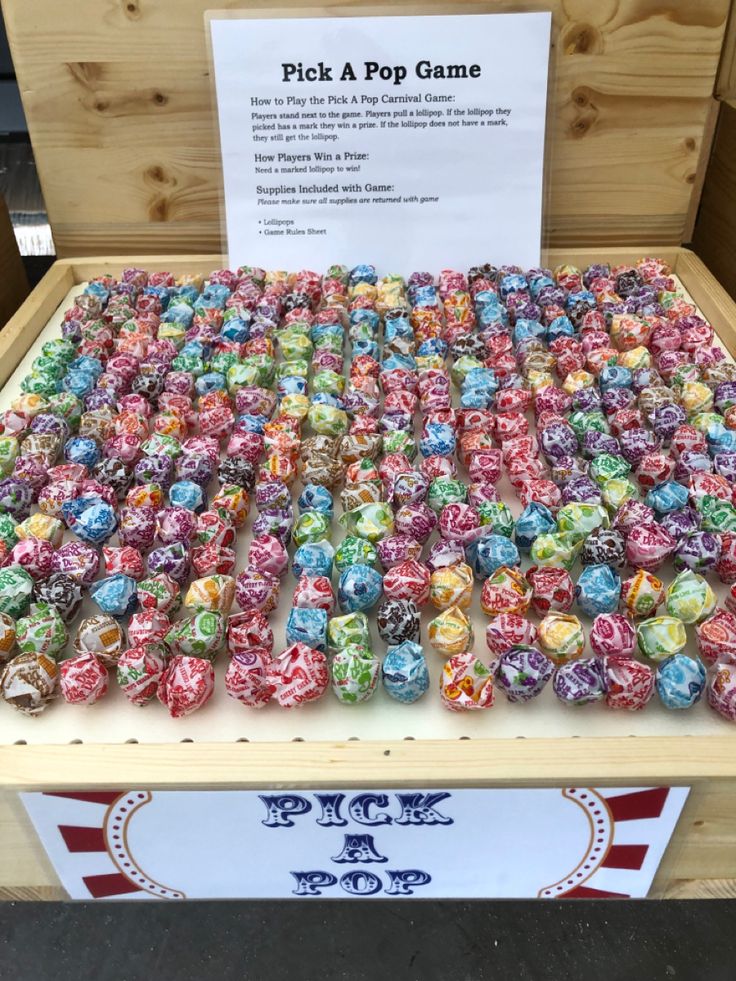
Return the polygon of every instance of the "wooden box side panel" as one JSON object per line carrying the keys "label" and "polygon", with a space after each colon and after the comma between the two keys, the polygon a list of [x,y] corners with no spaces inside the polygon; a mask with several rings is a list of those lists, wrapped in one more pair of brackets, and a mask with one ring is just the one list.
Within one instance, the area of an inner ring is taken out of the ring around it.
{"label": "wooden box side panel", "polygon": [[57,900],[67,898],[66,892],[61,885],[48,859],[17,793],[5,792],[0,794],[0,889],[0,901],[29,900]]}
{"label": "wooden box side panel", "polygon": [[[3,7],[30,132],[59,255],[164,251],[177,253],[223,250],[219,209],[221,177],[203,16],[212,0],[110,0],[77,0],[73,5],[46,0],[3,0]],[[627,0],[520,2],[516,0],[463,0],[459,3],[401,0],[387,8],[330,0],[318,9],[329,15],[490,12],[545,8],[553,10],[552,97],[549,134],[547,228],[551,245],[678,244],[685,238],[709,143],[714,89],[730,0],[674,0],[666,5]],[[286,7],[298,13],[310,0],[287,0]],[[248,7],[269,17],[285,8]],[[219,7],[238,9],[238,0],[220,0]]]}

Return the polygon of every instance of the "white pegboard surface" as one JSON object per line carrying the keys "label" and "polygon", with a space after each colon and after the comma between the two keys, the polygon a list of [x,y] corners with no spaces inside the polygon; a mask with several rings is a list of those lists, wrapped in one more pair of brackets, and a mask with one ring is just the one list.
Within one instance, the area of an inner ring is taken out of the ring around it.
{"label": "white pegboard surface", "polygon": [[[430,690],[417,702],[409,706],[392,700],[380,685],[373,698],[359,705],[344,705],[328,690],[322,699],[288,711],[273,703],[258,711],[244,706],[227,695],[223,686],[228,657],[223,651],[215,663],[216,689],[210,701],[202,709],[183,719],[173,720],[156,698],[143,708],[131,705],[117,686],[112,671],[109,694],[93,707],[71,706],[56,698],[40,716],[30,718],[0,703],[0,744],[23,742],[38,744],[64,744],[76,741],[99,744],[135,741],[142,743],[169,743],[192,739],[199,742],[266,741],[317,741],[481,738],[486,739],[585,737],[724,735],[736,729],[710,709],[704,700],[688,711],[677,712],[664,709],[655,695],[645,709],[638,712],[613,711],[601,703],[575,708],[565,707],[555,698],[550,684],[532,703],[511,704],[499,693],[493,709],[455,714],[442,706],[437,689],[443,660],[426,642],[427,624],[438,612],[429,605],[422,614],[422,636],[431,677]],[[0,394],[0,409],[5,409],[20,392],[20,384],[45,341],[58,336],[64,313],[84,287],[78,284],[68,294]],[[279,607],[271,616],[276,650],[283,649],[285,626],[296,581],[289,571],[283,579]],[[488,619],[479,608],[480,584],[476,583],[470,615],[475,633],[474,652],[487,663],[489,658],[485,642],[485,629]],[[254,506],[245,527],[238,532],[236,573],[245,567],[252,522],[256,514]],[[498,489],[516,517],[521,511],[520,505],[504,476]],[[335,544],[345,535],[339,524],[340,504],[337,493],[333,529]],[[373,626],[374,650],[382,657],[386,648]],[[79,617],[100,612],[87,597]],[[688,652],[696,652],[694,630],[688,626]],[[675,575],[670,566],[658,573],[667,585]],[[727,589],[712,579],[721,606]],[[587,636],[591,620],[581,615]],[[579,562],[572,574],[575,579],[580,570]],[[293,496],[298,496],[301,485],[296,484]],[[68,530],[64,540],[75,538]]]}

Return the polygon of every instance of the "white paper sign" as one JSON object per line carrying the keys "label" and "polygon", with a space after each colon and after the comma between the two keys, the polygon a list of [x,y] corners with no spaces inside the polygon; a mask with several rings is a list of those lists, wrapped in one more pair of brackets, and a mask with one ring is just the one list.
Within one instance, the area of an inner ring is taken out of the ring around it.
{"label": "white paper sign", "polygon": [[404,274],[420,268],[466,267],[484,261],[537,265],[540,257],[543,160],[551,13],[407,17],[359,17],[271,20],[210,18],[223,167],[229,257],[231,266],[248,263],[274,268],[314,268],[321,271],[333,263],[375,262],[386,270]]}
{"label": "white paper sign", "polygon": [[687,797],[688,788],[568,789],[516,789],[296,791],[69,792],[62,794],[29,793],[20,795],[64,887],[72,899],[303,898],[485,898],[645,897]]}

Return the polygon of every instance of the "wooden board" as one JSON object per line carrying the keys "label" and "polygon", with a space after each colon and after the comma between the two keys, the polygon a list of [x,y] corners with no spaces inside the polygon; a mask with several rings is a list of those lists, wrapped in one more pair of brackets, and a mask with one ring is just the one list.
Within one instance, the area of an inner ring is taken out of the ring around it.
{"label": "wooden board", "polygon": [[[107,253],[223,251],[219,206],[221,179],[203,15],[213,0],[78,0],[72,5],[49,0],[2,0],[5,19],[48,211],[59,255]],[[318,9],[329,15],[488,12],[543,8],[553,9],[552,85],[547,177],[547,241],[554,246],[676,244],[686,239],[709,146],[714,88],[730,0],[672,0],[667,5],[646,0],[555,0],[537,3],[514,0],[463,0],[459,3],[401,0],[389,7],[369,6],[361,0],[329,0]],[[286,8],[298,13],[309,0],[289,0],[280,8],[248,6],[268,17]],[[238,0],[221,0],[219,7],[238,9]]]}
{"label": "wooden board", "polygon": [[715,93],[717,99],[736,104],[736,8],[733,3],[723,43],[722,54],[718,75]]}

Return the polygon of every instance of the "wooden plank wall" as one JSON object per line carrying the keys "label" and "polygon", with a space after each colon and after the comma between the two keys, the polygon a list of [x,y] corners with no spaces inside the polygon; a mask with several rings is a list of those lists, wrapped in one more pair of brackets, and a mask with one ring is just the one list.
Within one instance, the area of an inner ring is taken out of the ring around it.
{"label": "wooden plank wall", "polygon": [[[59,255],[140,252],[214,252],[223,250],[219,209],[220,175],[203,14],[216,0],[3,0],[3,9],[43,189]],[[327,0],[318,12],[342,15],[365,13],[503,11],[552,7],[554,20],[553,99],[549,154],[548,245],[675,245],[687,237],[710,139],[714,87],[730,0],[565,0],[465,0],[417,5],[415,0],[399,0],[390,7],[367,7],[364,0]],[[309,0],[285,0],[284,5],[299,11]],[[219,0],[220,7],[234,9],[244,6],[236,0]]]}

